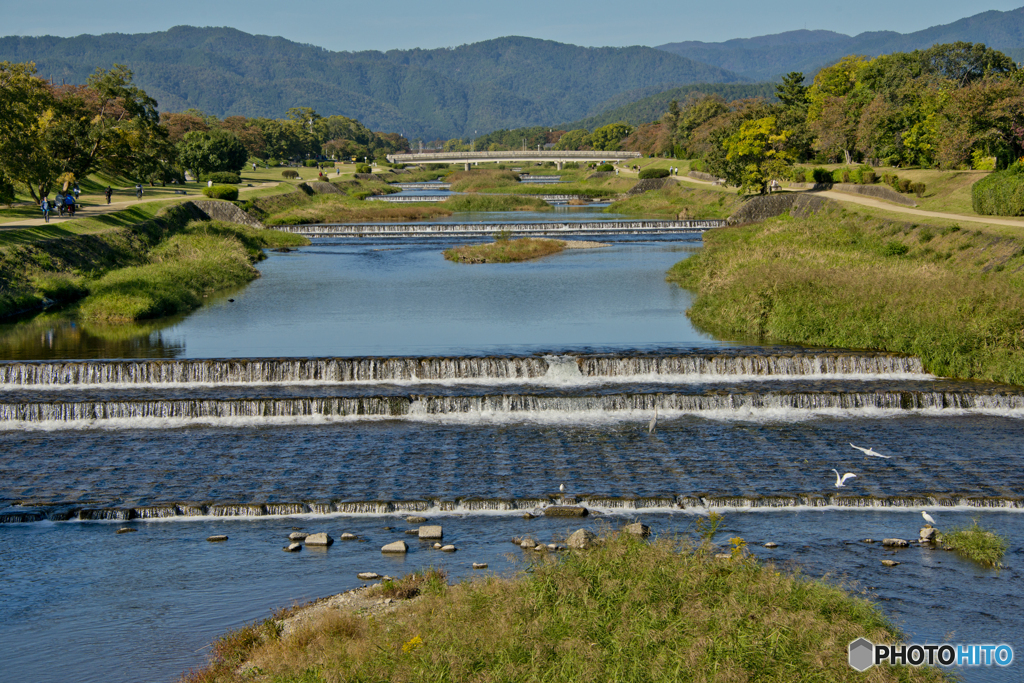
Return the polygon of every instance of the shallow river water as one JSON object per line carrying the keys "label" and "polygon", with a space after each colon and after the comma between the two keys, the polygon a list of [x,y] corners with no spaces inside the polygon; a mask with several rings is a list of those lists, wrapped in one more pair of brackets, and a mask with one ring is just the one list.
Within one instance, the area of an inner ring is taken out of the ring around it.
{"label": "shallow river water", "polygon": [[[447,262],[439,254],[451,241],[415,239],[321,241],[290,253],[274,253],[259,266],[263,276],[244,289],[219,296],[191,316],[124,331],[90,327],[59,313],[0,328],[0,638],[6,645],[2,681],[169,681],[205,660],[208,643],[226,630],[269,615],[275,608],[356,587],[359,570],[400,575],[428,565],[445,567],[454,579],[470,576],[472,562],[489,562],[489,571],[514,572],[530,560],[508,540],[521,534],[556,542],[579,526],[602,530],[640,519],[658,534],[689,534],[698,515],[722,511],[726,522],[716,541],[742,535],[757,555],[847,584],[873,598],[914,642],[1007,643],[1024,657],[1024,473],[1024,388],[934,379],[915,360],[859,351],[770,347],[716,340],[690,326],[685,314],[691,296],[663,279],[667,268],[700,248],[699,239],[618,237],[603,249],[570,251],[531,263],[465,266]],[[978,520],[1011,539],[1003,570],[981,569],[947,551],[916,546],[894,552],[862,539],[915,538],[927,509],[942,529]],[[382,556],[380,546],[406,537],[404,518],[413,512],[438,520],[457,554],[440,553],[414,540],[406,558]],[[361,540],[293,554],[280,552],[291,529],[357,534]],[[562,500],[557,485],[596,514],[582,520],[522,517]],[[961,671],[969,681],[1022,681],[1018,662],[1007,668],[983,667]],[[832,468],[858,475],[838,490]],[[890,459],[865,456],[850,445],[872,446]],[[210,534],[228,534],[226,543],[207,543]]]}

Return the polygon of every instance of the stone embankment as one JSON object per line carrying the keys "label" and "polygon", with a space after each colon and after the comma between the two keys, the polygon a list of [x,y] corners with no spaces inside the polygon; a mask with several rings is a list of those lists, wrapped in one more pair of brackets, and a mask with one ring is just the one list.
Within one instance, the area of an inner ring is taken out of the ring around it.
{"label": "stone embankment", "polygon": [[728,219],[729,224],[735,225],[760,222],[790,212],[796,215],[803,215],[814,213],[827,206],[835,203],[830,200],[823,198],[801,193],[780,193],[780,194],[756,196],[749,199]]}

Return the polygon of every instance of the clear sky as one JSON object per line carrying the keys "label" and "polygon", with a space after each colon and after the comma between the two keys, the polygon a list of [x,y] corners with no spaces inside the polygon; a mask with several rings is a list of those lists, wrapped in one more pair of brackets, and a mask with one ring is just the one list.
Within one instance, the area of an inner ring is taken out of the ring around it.
{"label": "clear sky", "polygon": [[313,0],[299,3],[279,0],[184,0],[159,4],[136,0],[49,0],[43,4],[19,0],[0,0],[0,36],[21,35],[26,36],[156,32],[178,25],[233,27],[248,33],[278,36],[335,50],[395,49],[449,47],[513,34],[586,46],[657,45],[688,40],[715,42],[800,29],[825,29],[852,35],[866,31],[889,30],[907,33],[990,10],[1010,10],[1024,5],[1024,0],[983,0],[977,3],[949,0],[863,0],[835,3],[758,0],[707,1],[677,0],[513,0],[507,3],[484,0]]}

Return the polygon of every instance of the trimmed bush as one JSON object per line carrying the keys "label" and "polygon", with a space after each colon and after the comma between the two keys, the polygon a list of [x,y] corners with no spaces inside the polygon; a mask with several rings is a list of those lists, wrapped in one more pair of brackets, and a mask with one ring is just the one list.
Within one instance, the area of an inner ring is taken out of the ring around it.
{"label": "trimmed bush", "polygon": [[356,164],[356,173],[365,174],[372,173],[372,168],[367,164]]}
{"label": "trimmed bush", "polygon": [[639,179],[642,180],[646,179],[665,178],[670,174],[667,168],[645,168],[639,172]]}
{"label": "trimmed bush", "polygon": [[810,182],[818,184],[827,184],[833,182],[832,174],[826,168],[817,167],[807,172],[807,182]]}
{"label": "trimmed bush", "polygon": [[613,172],[614,168],[612,164],[606,163],[596,167],[595,170],[597,172]]}
{"label": "trimmed bush", "polygon": [[331,161],[323,161],[325,162],[320,162],[321,167],[324,168],[334,168],[335,166],[335,162]]}
{"label": "trimmed bush", "polygon": [[908,179],[899,179],[896,183],[896,188],[899,192],[904,193],[909,193],[911,190],[911,181]]}
{"label": "trimmed bush", "polygon": [[216,184],[239,184],[241,181],[239,174],[234,172],[211,172],[203,179],[207,180],[211,180]]}
{"label": "trimmed bush", "polygon": [[1018,216],[1024,215],[1024,166],[1016,164],[1006,170],[993,173],[974,184],[972,188],[972,204],[975,212],[982,215]]}
{"label": "trimmed bush", "polygon": [[300,176],[298,172],[292,169],[287,169],[282,172],[282,176],[287,179],[298,179]]}
{"label": "trimmed bush", "polygon": [[922,183],[913,183],[910,185],[910,189],[918,198],[923,197],[926,190],[926,184]]}
{"label": "trimmed bush", "polygon": [[238,188],[227,185],[216,185],[209,187],[202,188],[202,193],[208,197],[215,199],[221,199],[231,201],[237,200],[239,195]]}
{"label": "trimmed bush", "polygon": [[882,177],[882,182],[887,185],[893,187],[893,189],[897,189],[897,184],[899,180],[898,176],[894,174],[889,173],[885,173]]}
{"label": "trimmed bush", "polygon": [[873,170],[868,171],[866,170],[860,174],[860,183],[866,185],[870,185],[876,183],[877,176]]}

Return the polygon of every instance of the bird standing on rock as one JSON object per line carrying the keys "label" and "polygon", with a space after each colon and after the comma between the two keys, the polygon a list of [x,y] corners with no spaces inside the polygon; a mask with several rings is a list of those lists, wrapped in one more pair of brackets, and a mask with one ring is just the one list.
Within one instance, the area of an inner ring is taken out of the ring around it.
{"label": "bird standing on rock", "polygon": [[930,525],[934,525],[935,521],[926,511],[922,511],[922,516],[926,522],[930,524]]}

